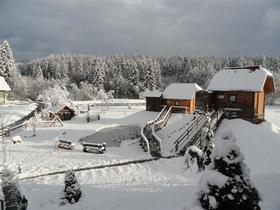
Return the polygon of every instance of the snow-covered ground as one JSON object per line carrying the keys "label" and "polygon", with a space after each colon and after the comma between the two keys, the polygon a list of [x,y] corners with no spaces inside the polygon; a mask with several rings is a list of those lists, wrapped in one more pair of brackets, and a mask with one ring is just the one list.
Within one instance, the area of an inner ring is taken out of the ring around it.
{"label": "snow-covered ground", "polygon": [[8,125],[18,120],[19,120],[30,113],[34,110],[35,110],[37,106],[35,103],[17,101],[13,102],[12,101],[5,105],[0,105],[0,123],[2,123],[5,125],[3,126]]}
{"label": "snow-covered ground", "polygon": [[[151,209],[168,210],[173,209],[196,210],[200,209],[196,201],[197,189],[197,183],[200,177],[195,168],[185,169],[183,157],[166,159],[139,164],[132,164],[124,166],[77,172],[77,177],[81,185],[83,195],[79,203],[73,205],[59,206],[59,198],[64,186],[63,179],[63,174],[20,181],[20,187],[29,200],[29,209],[33,210],[42,209],[114,209],[118,210],[139,209]],[[109,147],[107,153],[101,154],[83,153],[77,141],[81,138],[90,135],[102,128],[123,125],[141,125],[157,116],[158,112],[145,112],[143,106],[132,106],[130,110],[126,105],[117,107],[110,107],[108,111],[101,114],[101,120],[86,123],[85,115],[80,115],[65,123],[64,127],[42,128],[36,128],[36,137],[29,138],[33,133],[31,128],[19,134],[23,139],[23,143],[17,144],[0,144],[0,150],[3,151],[3,146],[6,145],[7,159],[11,168],[16,170],[20,162],[23,170],[19,178],[72,168],[78,168],[145,158],[149,158],[148,154],[143,152],[136,140],[129,140],[121,142],[121,147]],[[230,129],[236,137],[237,143],[245,157],[245,163],[251,168],[251,178],[262,196],[261,207],[265,210],[279,210],[280,204],[279,198],[280,180],[280,165],[278,161],[280,157],[280,130],[276,125],[280,125],[280,109],[273,107],[268,107],[266,111],[266,117],[274,123],[267,122],[257,125],[241,120],[224,120],[221,125],[216,135]],[[54,137],[76,141],[77,147],[72,151],[56,150]],[[183,119],[180,115],[172,117],[169,123],[170,128]],[[166,137],[169,133],[163,133]],[[0,159],[1,163],[3,159],[1,155]],[[275,113],[279,117],[274,117]]]}

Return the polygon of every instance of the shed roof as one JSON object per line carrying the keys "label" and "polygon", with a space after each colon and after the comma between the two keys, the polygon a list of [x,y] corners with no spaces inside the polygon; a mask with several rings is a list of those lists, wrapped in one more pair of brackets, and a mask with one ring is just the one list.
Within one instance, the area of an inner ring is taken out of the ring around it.
{"label": "shed roof", "polygon": [[252,92],[257,91],[261,91],[265,88],[264,87],[267,77],[269,77],[273,79],[273,77],[272,73],[268,70],[262,67],[258,67],[260,68],[254,70],[246,69],[227,69],[219,71],[214,75],[209,84],[207,90],[212,91],[248,91]]}
{"label": "shed roof", "polygon": [[63,109],[64,108],[68,108],[74,111],[74,109],[73,109],[67,105],[62,105],[64,106],[52,106],[47,108],[46,111],[48,112],[52,112],[56,113]]}
{"label": "shed roof", "polygon": [[188,100],[192,99],[195,95],[196,92],[202,90],[202,88],[198,85],[195,83],[171,83],[163,92],[163,98],[168,99],[184,99]]}
{"label": "shed roof", "polygon": [[144,98],[145,97],[161,97],[162,96],[162,92],[160,91],[146,91],[142,94]]}
{"label": "shed roof", "polygon": [[1,76],[0,77],[0,91],[11,91],[11,89],[5,80],[5,78]]}

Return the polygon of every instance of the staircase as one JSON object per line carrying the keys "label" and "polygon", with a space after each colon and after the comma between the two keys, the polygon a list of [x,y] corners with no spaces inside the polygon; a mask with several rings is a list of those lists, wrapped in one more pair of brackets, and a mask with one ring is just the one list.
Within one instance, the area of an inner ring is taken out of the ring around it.
{"label": "staircase", "polygon": [[141,135],[140,144],[144,150],[150,152],[151,155],[155,157],[160,157],[161,155],[161,149],[160,145],[161,139],[157,136],[155,132],[164,127],[168,120],[172,112],[172,107],[170,107],[164,106],[160,113],[159,114],[155,119],[155,120],[148,122],[141,130]]}
{"label": "staircase", "polygon": [[204,112],[192,114],[194,115],[192,122],[186,129],[177,139],[174,143],[175,151],[178,154],[184,154],[185,151],[189,146],[201,144],[200,143],[205,137],[207,132],[204,128],[206,127],[212,129],[215,127],[220,120],[223,114],[223,109],[218,109],[220,110],[210,112],[208,113]]}

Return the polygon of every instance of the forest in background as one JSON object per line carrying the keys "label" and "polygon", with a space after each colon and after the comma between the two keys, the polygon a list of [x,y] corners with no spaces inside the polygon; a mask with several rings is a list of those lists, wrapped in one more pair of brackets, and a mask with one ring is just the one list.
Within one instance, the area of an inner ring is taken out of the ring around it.
{"label": "forest in background", "polygon": [[[81,54],[54,54],[47,57],[19,63],[16,63],[10,46],[7,40],[0,45],[0,76],[4,77],[12,90],[9,94],[10,99],[26,99],[37,100],[41,98],[46,100],[54,95],[58,97],[62,95],[73,100],[84,100],[118,98],[123,98],[136,99],[140,97],[142,92],[148,90],[161,90],[171,83],[187,83],[194,82],[204,88],[208,85],[209,81],[216,72],[227,67],[240,67],[245,66],[260,65],[272,71],[274,75],[276,83],[276,87],[280,87],[280,59],[276,57],[268,57],[264,56],[256,57],[224,57],[226,58],[209,57],[163,56],[157,57],[138,55],[124,55],[104,56],[92,54],[87,55]],[[279,94],[274,94],[271,98],[277,98]]]}
{"label": "forest in background", "polygon": [[194,82],[205,88],[216,71],[229,67],[234,67],[260,65],[272,71],[278,84],[280,69],[280,58],[262,56],[260,57],[224,57],[226,58],[208,57],[164,56],[161,57],[120,55],[109,56],[91,55],[76,54],[74,55],[68,54],[51,55],[45,58],[37,59],[27,62],[19,64],[19,69],[22,75],[31,78],[32,83],[37,83],[37,81],[58,81],[66,86],[72,96],[76,96],[75,100],[87,100],[93,98],[98,91],[111,92],[115,98],[139,98],[139,94],[146,90],[164,89],[169,84],[175,82]]}

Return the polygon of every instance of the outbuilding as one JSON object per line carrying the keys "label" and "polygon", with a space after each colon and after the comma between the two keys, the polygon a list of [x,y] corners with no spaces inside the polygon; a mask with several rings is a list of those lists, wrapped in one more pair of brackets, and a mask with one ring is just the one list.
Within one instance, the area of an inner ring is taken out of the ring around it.
{"label": "outbuilding", "polygon": [[207,90],[212,92],[211,97],[211,107],[217,109],[222,107],[226,110],[238,110],[238,117],[246,119],[256,119],[260,120],[264,119],[266,98],[266,95],[270,93],[274,93],[275,91],[274,79],[272,73],[268,70],[260,66],[250,66],[252,67],[231,68],[219,71],[216,73],[210,82]]}
{"label": "outbuilding", "polygon": [[65,120],[70,120],[75,116],[75,112],[74,109],[73,109],[66,105],[59,107],[51,107],[51,108],[47,110],[49,114],[50,119],[51,118],[54,118],[54,114],[58,116],[60,119],[64,121]]}
{"label": "outbuilding", "polygon": [[11,89],[5,80],[4,77],[0,76],[0,104],[6,104],[7,98],[7,94],[8,96],[7,92],[10,91],[11,91]]}
{"label": "outbuilding", "polygon": [[167,106],[169,107],[171,106],[178,107],[178,109],[183,108],[187,108],[188,112],[191,113],[195,110],[196,104],[196,92],[203,90],[200,86],[195,83],[172,83],[163,91],[162,98],[162,104]]}
{"label": "outbuilding", "polygon": [[162,92],[158,91],[146,91],[143,93],[143,97],[145,97],[146,101],[146,110],[149,111],[160,111],[161,109],[162,103],[161,105],[162,99]]}

